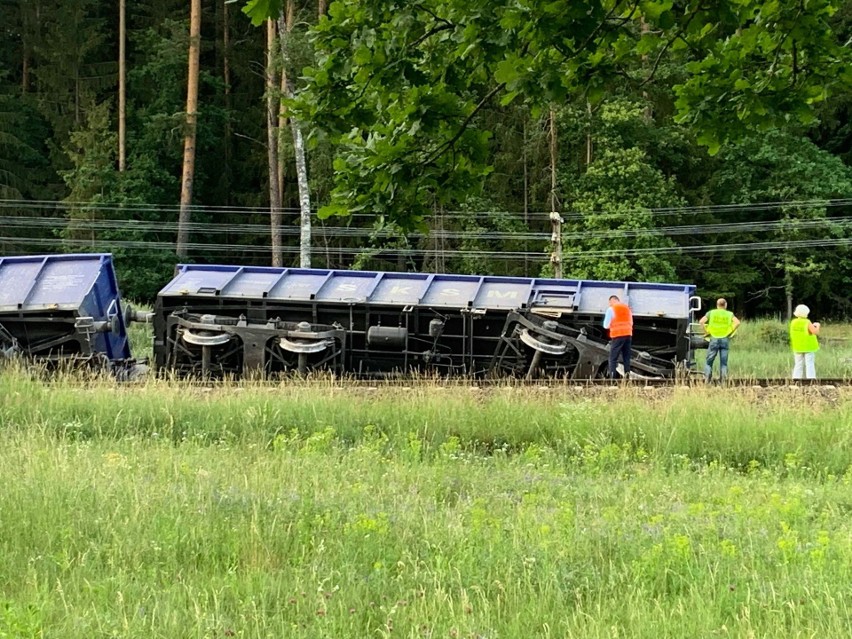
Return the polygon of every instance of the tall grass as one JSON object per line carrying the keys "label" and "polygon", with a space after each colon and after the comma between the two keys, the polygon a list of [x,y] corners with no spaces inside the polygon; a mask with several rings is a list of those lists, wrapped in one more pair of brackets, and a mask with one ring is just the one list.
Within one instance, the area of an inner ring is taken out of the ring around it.
{"label": "tall grass", "polygon": [[683,455],[691,459],[743,465],[755,460],[762,464],[777,465],[793,452],[805,463],[835,474],[844,472],[852,457],[852,391],[846,388],[796,387],[769,389],[620,388],[590,389],[575,387],[526,388],[508,385],[494,388],[443,387],[437,383],[387,389],[349,388],[328,382],[292,381],[274,387],[246,382],[233,386],[211,388],[153,379],[137,385],[120,384],[107,379],[94,379],[84,388],[60,381],[49,383],[12,371],[0,375],[0,419],[7,429],[43,429],[60,436],[79,439],[120,438],[130,435],[207,443],[252,441],[259,444],[281,438],[329,435],[346,442],[358,442],[367,431],[381,434],[391,447],[405,447],[412,438],[421,441],[425,455],[452,438],[485,454],[501,448],[514,452],[533,444],[551,448],[563,456],[575,455],[590,445],[629,447],[662,456]]}
{"label": "tall grass", "polygon": [[437,384],[382,390],[351,390],[329,383],[294,382],[272,387],[247,383],[212,390],[159,380],[120,385],[105,379],[42,381],[24,371],[6,370],[0,379],[0,638],[142,638],[535,637],[847,637],[852,595],[852,391],[842,388],[700,389],[442,388]]}
{"label": "tall grass", "polygon": [[354,445],[332,437],[280,438],[270,446],[248,440],[212,445],[136,437],[79,441],[36,429],[4,432],[0,445],[0,473],[7,488],[0,495],[4,552],[0,558],[0,592],[5,602],[0,631],[14,637],[576,637],[691,637],[727,633],[737,636],[843,636],[848,622],[850,543],[849,478],[821,481],[806,472],[788,473],[756,467],[746,474],[719,465],[664,467],[640,452],[610,447],[590,449],[571,462],[538,445],[517,454],[476,455],[450,439],[425,459],[415,441],[398,451],[370,431]]}

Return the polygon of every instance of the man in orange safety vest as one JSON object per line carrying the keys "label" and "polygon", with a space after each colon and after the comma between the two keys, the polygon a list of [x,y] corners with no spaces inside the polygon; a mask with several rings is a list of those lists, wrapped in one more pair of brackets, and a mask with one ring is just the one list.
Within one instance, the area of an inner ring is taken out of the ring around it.
{"label": "man in orange safety vest", "polygon": [[603,319],[603,327],[609,330],[610,340],[609,363],[609,374],[611,378],[617,378],[617,362],[620,354],[623,364],[623,374],[625,378],[629,378],[630,370],[633,327],[633,318],[632,313],[628,305],[621,302],[618,296],[612,295],[609,299],[609,306]]}

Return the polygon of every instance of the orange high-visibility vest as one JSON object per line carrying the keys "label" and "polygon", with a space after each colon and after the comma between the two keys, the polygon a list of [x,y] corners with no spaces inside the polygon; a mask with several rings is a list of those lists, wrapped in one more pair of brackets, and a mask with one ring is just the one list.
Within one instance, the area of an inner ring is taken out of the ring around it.
{"label": "orange high-visibility vest", "polygon": [[628,336],[632,336],[633,330],[633,323],[632,312],[626,304],[618,302],[612,306],[613,314],[609,329],[611,338]]}

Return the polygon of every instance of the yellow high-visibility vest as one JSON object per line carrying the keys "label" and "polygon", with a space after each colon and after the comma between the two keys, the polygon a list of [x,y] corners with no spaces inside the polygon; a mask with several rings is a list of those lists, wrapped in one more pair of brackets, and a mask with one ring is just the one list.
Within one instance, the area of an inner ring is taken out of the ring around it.
{"label": "yellow high-visibility vest", "polygon": [[791,321],[789,329],[791,347],[793,352],[802,353],[815,352],[819,350],[819,345],[817,336],[812,334],[807,330],[811,320],[804,318],[796,318]]}
{"label": "yellow high-visibility vest", "polygon": [[728,337],[733,330],[733,312],[721,309],[715,309],[708,312],[707,330],[711,337],[716,338],[721,338]]}

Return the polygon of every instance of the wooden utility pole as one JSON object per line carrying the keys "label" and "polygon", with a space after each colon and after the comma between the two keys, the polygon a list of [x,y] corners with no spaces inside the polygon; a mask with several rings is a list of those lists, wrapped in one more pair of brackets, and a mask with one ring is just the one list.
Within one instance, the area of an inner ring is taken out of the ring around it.
{"label": "wooden utility pole", "polygon": [[126,167],[126,0],[119,0],[119,84],[118,107],[118,168],[119,172],[124,172]]}
{"label": "wooden utility pole", "polygon": [[551,180],[550,202],[551,208],[550,219],[552,227],[552,235],[551,239],[553,247],[550,259],[554,269],[554,278],[562,278],[562,245],[561,228],[563,220],[557,211],[557,168],[558,156],[556,110],[551,106],[549,117],[550,133],[550,146]]}
{"label": "wooden utility pole", "polygon": [[270,220],[272,261],[272,266],[283,266],[283,258],[281,238],[281,195],[279,175],[278,120],[281,101],[278,91],[278,86],[276,72],[276,47],[277,43],[276,22],[270,18],[267,22],[266,96],[267,106],[267,147],[269,182]]}
{"label": "wooden utility pole", "polygon": [[187,253],[187,247],[189,236],[188,226],[191,219],[191,206],[193,190],[197,126],[197,112],[198,98],[201,10],[201,0],[191,0],[189,53],[188,58],[187,102],[181,196],[176,249],[177,257],[185,257]]}

